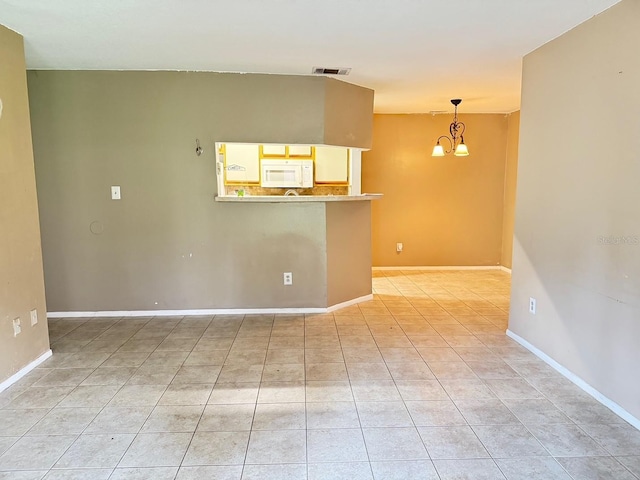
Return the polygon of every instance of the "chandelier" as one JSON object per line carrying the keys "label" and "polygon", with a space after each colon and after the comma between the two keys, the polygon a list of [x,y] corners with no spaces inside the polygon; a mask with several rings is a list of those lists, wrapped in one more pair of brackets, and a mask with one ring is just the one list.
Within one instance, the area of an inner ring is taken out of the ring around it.
{"label": "chandelier", "polygon": [[[462,99],[451,99],[451,102],[454,106],[454,116],[453,121],[450,125],[449,129],[451,137],[444,135],[439,137],[436,144],[433,149],[432,156],[443,156],[452,152],[453,151],[455,156],[468,156],[469,152],[464,140],[465,124],[458,121],[457,114],[457,107],[462,101]],[[444,139],[450,143],[450,148],[446,151],[440,141]]]}

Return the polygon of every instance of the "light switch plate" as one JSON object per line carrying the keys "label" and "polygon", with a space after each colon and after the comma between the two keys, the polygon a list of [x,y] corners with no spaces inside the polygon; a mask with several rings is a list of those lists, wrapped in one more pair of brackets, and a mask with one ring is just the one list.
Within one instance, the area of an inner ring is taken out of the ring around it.
{"label": "light switch plate", "polygon": [[38,322],[37,310],[36,309],[32,309],[30,312],[30,314],[31,326],[35,326]]}
{"label": "light switch plate", "polygon": [[18,318],[13,319],[13,323],[14,337],[18,337],[16,336],[21,333],[21,324],[19,316]]}
{"label": "light switch plate", "polygon": [[121,199],[121,195],[120,186],[111,186],[111,199],[114,200],[119,200]]}

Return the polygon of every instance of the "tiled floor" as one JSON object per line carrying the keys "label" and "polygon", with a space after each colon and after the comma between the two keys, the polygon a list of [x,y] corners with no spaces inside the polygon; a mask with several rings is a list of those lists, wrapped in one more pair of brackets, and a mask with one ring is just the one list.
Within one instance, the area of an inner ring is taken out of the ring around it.
{"label": "tiled floor", "polygon": [[493,479],[640,479],[640,433],[505,336],[510,278],[501,272],[376,272],[374,301],[326,315],[301,317],[241,316],[202,318],[53,319],[49,322],[55,356],[0,396],[0,479],[230,480]]}

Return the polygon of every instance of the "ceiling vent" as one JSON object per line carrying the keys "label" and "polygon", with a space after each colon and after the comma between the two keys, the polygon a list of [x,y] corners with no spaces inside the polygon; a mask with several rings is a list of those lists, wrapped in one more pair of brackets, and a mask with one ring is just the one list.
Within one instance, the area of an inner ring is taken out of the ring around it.
{"label": "ceiling vent", "polygon": [[352,68],[335,68],[317,67],[313,67],[312,72],[313,74],[322,75],[348,75]]}

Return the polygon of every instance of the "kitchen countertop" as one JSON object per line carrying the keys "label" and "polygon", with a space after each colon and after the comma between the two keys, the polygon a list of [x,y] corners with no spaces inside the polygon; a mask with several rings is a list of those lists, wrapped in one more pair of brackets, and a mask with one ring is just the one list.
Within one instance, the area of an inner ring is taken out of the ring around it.
{"label": "kitchen countertop", "polygon": [[359,195],[304,195],[296,196],[292,195],[288,196],[281,195],[255,196],[244,196],[240,197],[236,196],[216,196],[214,201],[221,202],[252,203],[279,203],[312,202],[329,202],[352,201],[365,201],[376,200],[382,198],[383,194],[363,194]]}

